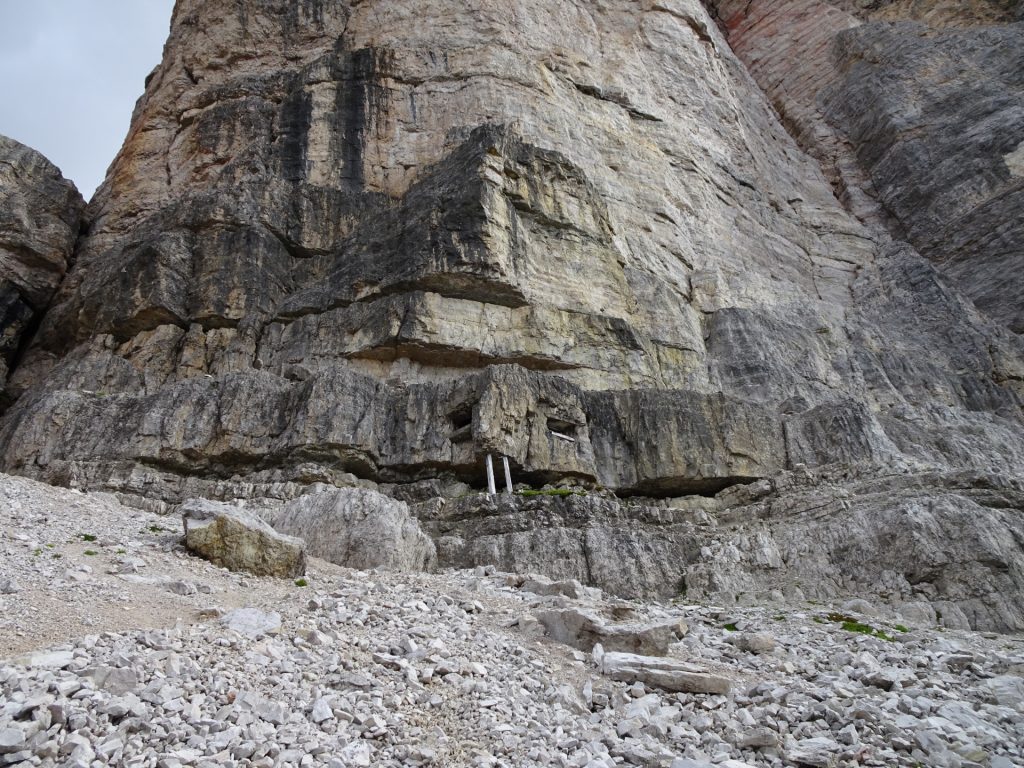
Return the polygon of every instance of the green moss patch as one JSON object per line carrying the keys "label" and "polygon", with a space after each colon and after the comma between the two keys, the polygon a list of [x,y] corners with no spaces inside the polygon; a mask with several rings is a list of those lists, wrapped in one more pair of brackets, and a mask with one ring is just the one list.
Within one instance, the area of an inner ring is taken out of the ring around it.
{"label": "green moss patch", "polygon": [[[827,615],[828,621],[839,624],[844,631],[867,635],[891,642],[895,639],[885,632],[870,625],[859,621],[853,617],[840,613],[834,612]],[[815,616],[814,621],[823,624],[827,622]]]}

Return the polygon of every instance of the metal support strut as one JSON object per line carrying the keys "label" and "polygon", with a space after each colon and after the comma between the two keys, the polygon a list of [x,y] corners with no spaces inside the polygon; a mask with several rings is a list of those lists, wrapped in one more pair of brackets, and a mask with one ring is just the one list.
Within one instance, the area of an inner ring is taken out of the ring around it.
{"label": "metal support strut", "polygon": [[511,475],[510,466],[508,457],[502,456],[506,485],[506,492],[511,495],[513,493],[513,489]]}
{"label": "metal support strut", "polygon": [[489,453],[486,457],[486,470],[488,489],[489,495],[496,495],[496,489],[492,456]]}
{"label": "metal support strut", "polygon": [[[486,471],[488,490],[489,495],[497,495],[493,458],[489,453],[486,457]],[[502,458],[506,489],[507,494],[513,494],[513,489],[509,459],[503,455]]]}

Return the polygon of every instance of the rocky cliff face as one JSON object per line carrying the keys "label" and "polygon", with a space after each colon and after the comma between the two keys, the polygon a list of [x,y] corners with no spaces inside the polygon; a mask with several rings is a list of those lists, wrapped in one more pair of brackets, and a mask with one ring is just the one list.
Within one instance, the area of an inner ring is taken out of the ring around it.
{"label": "rocky cliff face", "polygon": [[[124,146],[90,207],[88,235],[10,383],[18,398],[0,423],[0,467],[53,482],[111,488],[174,502],[188,496],[294,494],[312,482],[383,484],[398,496],[444,495],[453,481],[481,484],[486,452],[508,455],[516,481],[573,483],[650,497],[707,495],[794,469],[834,467],[857,476],[1024,475],[1024,345],[1019,332],[1020,292],[995,276],[1020,263],[1019,89],[1021,28],[1002,6],[986,6],[963,27],[884,26],[885,37],[859,31],[883,15],[915,15],[918,3],[868,11],[804,2],[712,6],[725,31],[696,0],[490,3],[179,1],[162,63],[149,79]],[[423,513],[454,562],[514,549],[531,516],[477,503],[475,515],[506,521],[490,531]],[[695,538],[668,545],[645,528],[639,550],[659,553],[645,575],[579,573],[623,593],[671,593],[696,556]],[[616,507],[592,517],[613,551],[633,510]],[[1012,590],[1024,584],[1020,552],[1007,566]],[[797,35],[798,26],[822,18],[831,20],[814,36]],[[505,537],[497,548],[473,549],[484,534]],[[976,70],[988,77],[983,88],[967,87]],[[961,18],[931,3],[945,24]]]}
{"label": "rocky cliff face", "polygon": [[7,137],[0,135],[0,408],[6,403],[6,381],[33,329],[52,298],[69,265],[85,204],[74,185],[64,179],[56,168],[37,152]]}
{"label": "rocky cliff face", "polygon": [[718,0],[709,4],[725,27],[729,41],[803,147],[820,160],[847,206],[865,220],[880,221],[895,237],[909,241],[995,321],[1024,334],[1024,291],[1005,277],[1019,268],[1024,242],[1024,82],[1024,6],[1011,0],[974,0],[970,2],[891,2],[855,3],[826,0]]}

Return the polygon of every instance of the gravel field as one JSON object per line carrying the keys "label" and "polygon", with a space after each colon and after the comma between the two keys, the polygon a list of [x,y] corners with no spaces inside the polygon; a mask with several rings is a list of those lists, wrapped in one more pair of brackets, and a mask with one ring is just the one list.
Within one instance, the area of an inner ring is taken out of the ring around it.
{"label": "gravel field", "polygon": [[[135,766],[585,766],[641,765],[680,768],[762,766],[982,766],[1008,768],[1024,764],[1024,642],[1017,637],[895,626],[867,605],[739,608],[631,603],[572,588],[544,596],[528,589],[522,578],[483,569],[432,574],[361,573],[312,559],[306,585],[229,573],[187,554],[180,544],[180,521],[123,506],[108,495],[79,493],[0,475],[3,562],[0,579],[0,765]],[[546,637],[538,615],[578,610],[631,626],[681,619],[682,637],[668,647],[668,657],[727,684],[728,694],[671,693],[648,681],[611,680],[600,647],[591,654]]]}

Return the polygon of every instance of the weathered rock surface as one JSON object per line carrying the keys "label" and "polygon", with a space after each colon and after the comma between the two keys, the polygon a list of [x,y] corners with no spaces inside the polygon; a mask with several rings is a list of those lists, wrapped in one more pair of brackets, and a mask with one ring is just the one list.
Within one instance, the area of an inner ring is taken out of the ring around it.
{"label": "weathered rock surface", "polygon": [[564,596],[574,600],[585,598],[599,599],[601,595],[600,589],[585,586],[575,579],[571,579],[555,581],[536,574],[531,574],[521,579],[517,577],[511,581],[510,585],[518,586],[522,590],[543,596]]}
{"label": "weathered rock surface", "polygon": [[278,633],[281,629],[282,623],[280,614],[273,612],[267,612],[254,608],[239,608],[229,612],[222,617],[220,621],[223,626],[248,638],[258,638],[265,635]]}
{"label": "weathered rock surface", "polygon": [[506,571],[541,571],[552,578],[575,578],[622,597],[685,597],[728,605],[807,599],[831,601],[852,596],[869,596],[910,623],[1014,632],[1024,629],[1024,557],[1021,550],[1024,489],[1018,480],[982,473],[891,473],[879,465],[782,474],[768,480],[723,491],[713,498],[696,496],[662,500],[620,500],[596,495],[467,497],[439,506],[417,505],[425,527],[438,542],[439,566],[470,567],[492,564]]}
{"label": "weathered rock surface", "polygon": [[665,655],[670,645],[685,634],[686,626],[677,619],[648,624],[609,623],[592,610],[572,608],[536,611],[535,617],[544,627],[547,635],[555,640],[589,652],[598,644],[609,651],[615,651],[645,655]]}
{"label": "weathered rock surface", "polygon": [[280,534],[256,516],[228,504],[201,499],[185,502],[181,510],[185,535],[183,541],[189,550],[225,568],[250,572],[257,575],[292,578],[304,575],[306,566],[305,543],[300,539]]}
{"label": "weathered rock surface", "polygon": [[718,530],[686,572],[687,597],[732,601],[770,599],[771,591],[826,601],[844,595],[873,596],[912,623],[1015,632],[1024,631],[1024,564],[1020,543],[1024,534],[1024,488],[1019,480],[981,474],[939,475],[892,475],[852,481],[831,477],[800,479],[779,477],[778,490],[751,504],[738,505],[718,516]]}
{"label": "weathered rock surface", "polygon": [[[332,368],[299,383],[257,371],[185,379],[147,396],[63,389],[42,396],[22,418],[9,420],[5,458],[25,473],[38,474],[48,481],[129,489],[137,464],[171,473],[170,479],[152,470],[146,493],[174,500],[180,492],[173,476],[192,473],[223,479],[261,470],[272,460],[293,467],[317,463],[380,480],[405,481],[443,469],[475,482],[481,480],[480,450],[510,455],[518,476],[543,481],[567,476],[631,489],[675,492],[714,490],[782,468],[783,429],[757,406],[720,395],[706,396],[687,392],[587,394],[568,382],[514,366],[501,366],[441,384],[394,385],[344,367]],[[59,440],[36,457],[23,446],[45,444],[53,434],[55,414],[60,413]],[[645,439],[656,423],[671,431],[664,442]],[[554,435],[555,431],[574,436],[569,441]]]}
{"label": "weathered rock surface", "polygon": [[772,652],[777,647],[774,639],[771,635],[764,633],[752,633],[742,632],[734,638],[730,638],[735,646],[744,651],[758,655]]}
{"label": "weathered rock surface", "polygon": [[289,503],[274,515],[274,528],[280,532],[303,539],[310,554],[343,566],[366,570],[379,567],[399,571],[429,570],[437,562],[434,542],[422,531],[416,518],[410,515],[407,504],[373,491],[354,489],[340,489],[305,495]]}
{"label": "weathered rock surface", "polygon": [[1024,298],[1015,282],[1005,278],[1024,267],[1024,222],[1019,212],[1024,206],[1024,32],[1020,3],[987,1],[850,3],[842,0],[714,0],[709,3],[727,30],[728,40],[806,149],[819,158],[851,210],[866,219],[883,223],[896,238],[908,240],[932,261],[991,318],[1019,333],[1024,333]]}
{"label": "weathered rock surface", "polygon": [[29,330],[47,307],[70,263],[85,204],[74,185],[63,178],[59,170],[37,152],[5,136],[0,135],[0,409],[6,405],[8,397],[4,390],[7,378],[17,360]]}
{"label": "weathered rock surface", "polygon": [[712,674],[698,667],[681,661],[622,652],[605,651],[599,647],[594,651],[594,659],[602,673],[614,680],[629,683],[641,683],[672,692],[677,692],[724,695],[730,691],[732,684],[728,678]]}
{"label": "weathered rock surface", "polygon": [[450,501],[439,508],[416,506],[424,527],[437,542],[439,566],[464,568],[492,564],[506,571],[522,573],[540,572],[553,579],[575,579],[583,583],[595,585],[615,595],[670,598],[679,593],[686,565],[698,557],[701,546],[691,514],[640,504],[628,506],[610,498],[594,495],[542,496],[533,497],[476,495]]}

